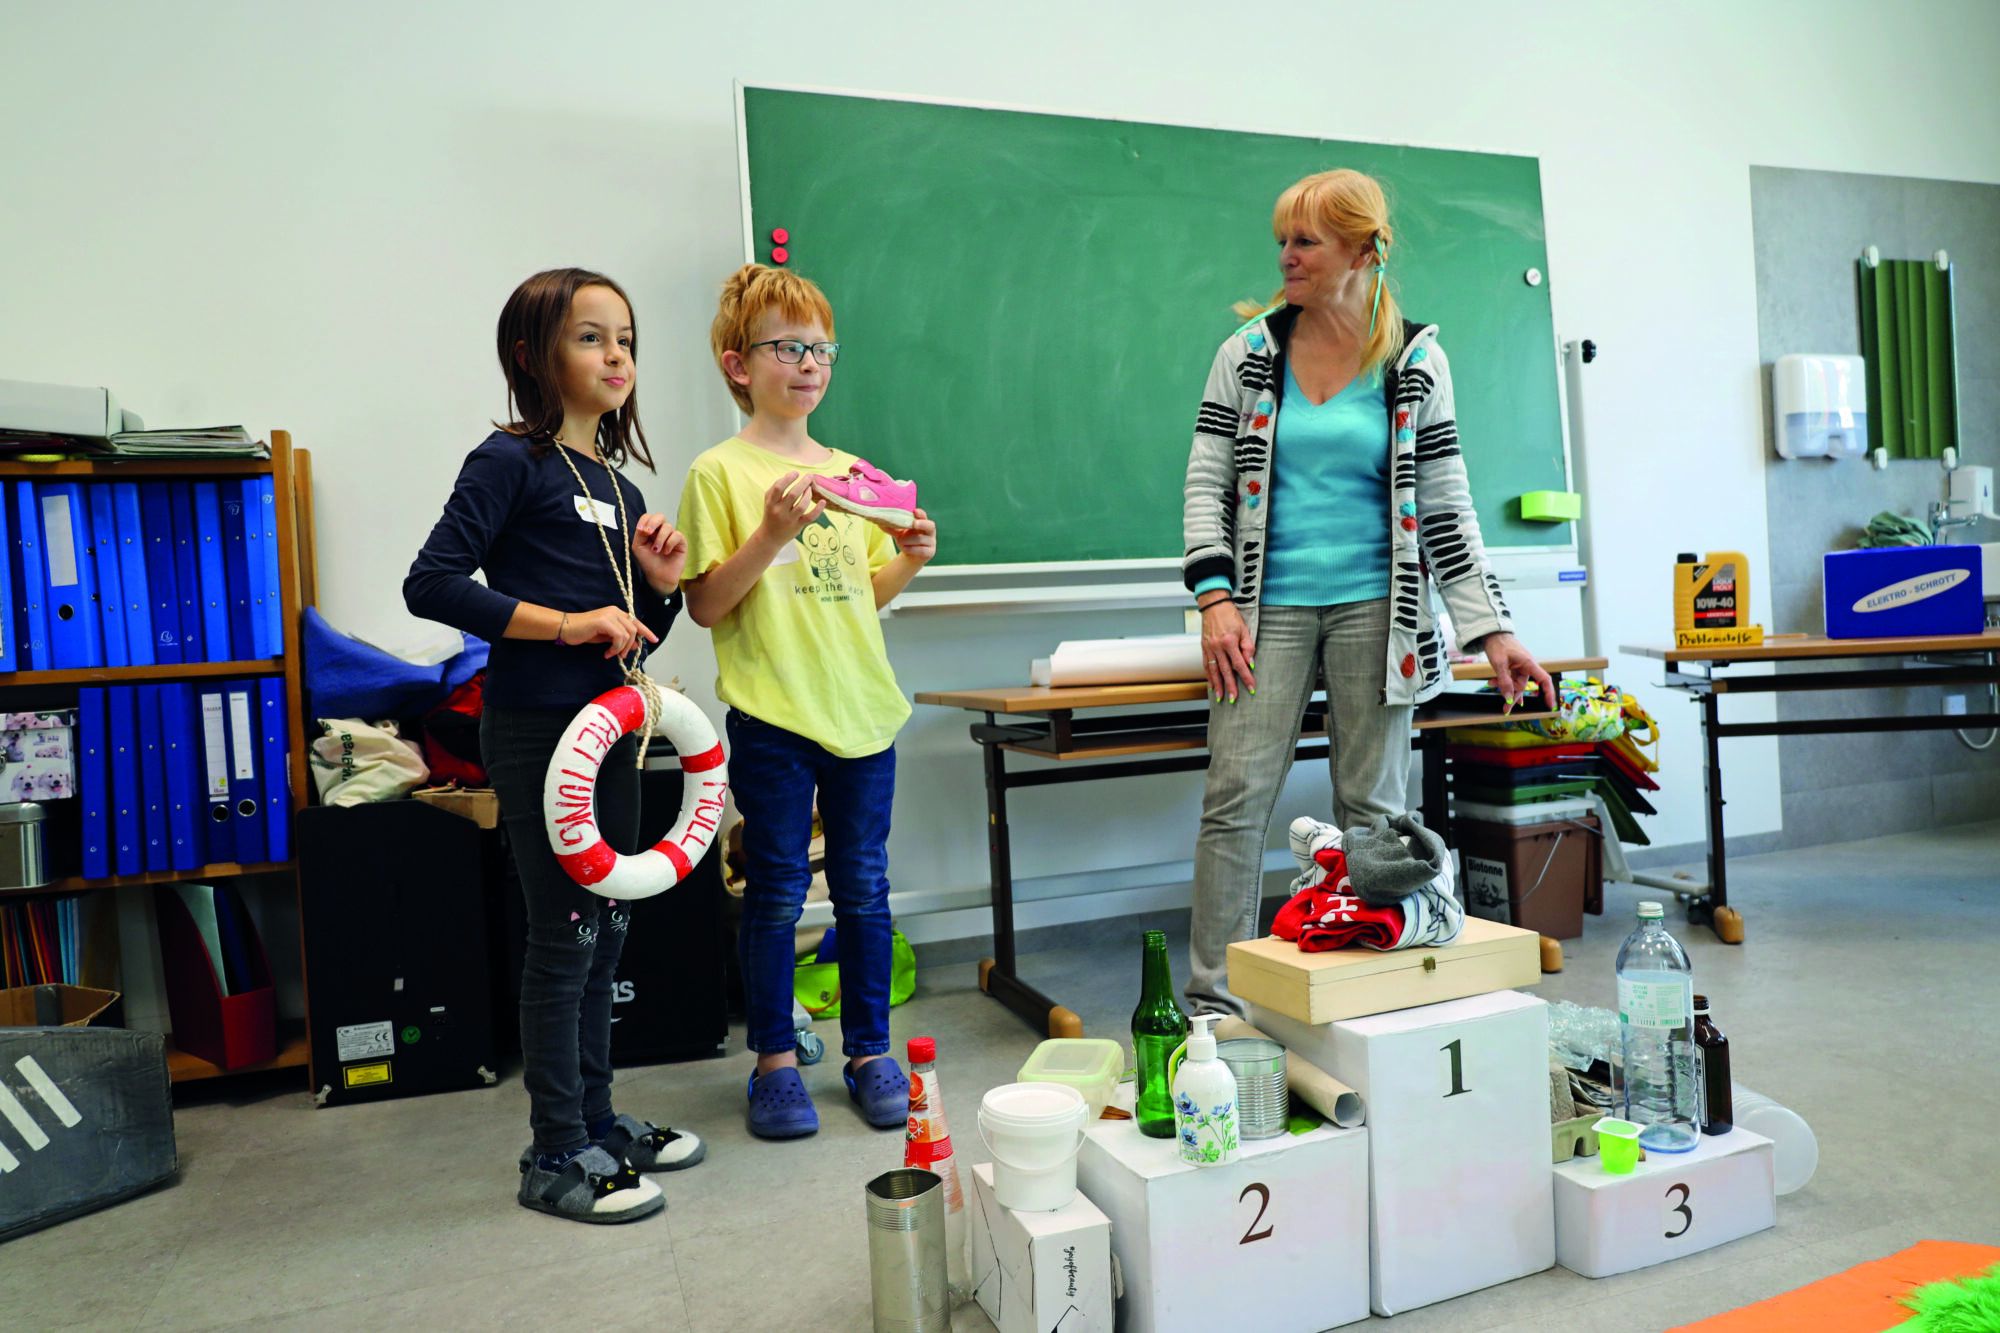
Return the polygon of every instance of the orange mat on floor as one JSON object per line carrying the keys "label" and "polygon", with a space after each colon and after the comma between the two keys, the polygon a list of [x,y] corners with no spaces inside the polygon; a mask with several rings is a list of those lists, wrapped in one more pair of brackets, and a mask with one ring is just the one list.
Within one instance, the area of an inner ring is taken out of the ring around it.
{"label": "orange mat on floor", "polygon": [[1901,1252],[1853,1267],[1793,1291],[1698,1322],[1678,1327],[1670,1333],[1882,1333],[1913,1317],[1900,1299],[1919,1286],[1936,1281],[1977,1275],[2000,1261],[2000,1247],[1962,1242],[1923,1241]]}

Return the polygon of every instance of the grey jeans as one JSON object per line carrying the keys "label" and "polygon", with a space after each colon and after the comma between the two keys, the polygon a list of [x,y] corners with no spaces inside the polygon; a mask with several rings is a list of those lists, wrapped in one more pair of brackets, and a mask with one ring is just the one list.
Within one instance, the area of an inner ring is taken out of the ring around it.
{"label": "grey jeans", "polygon": [[1285,783],[1311,694],[1322,675],[1328,694],[1334,822],[1344,831],[1373,817],[1404,813],[1411,752],[1411,706],[1382,704],[1389,621],[1387,598],[1325,607],[1262,606],[1255,638],[1255,696],[1240,691],[1236,703],[1212,703],[1208,734],[1210,760],[1196,852],[1187,996],[1192,1012],[1243,1013],[1245,1005],[1227,990],[1226,946],[1256,934],[1263,879],[1263,858],[1275,806]]}

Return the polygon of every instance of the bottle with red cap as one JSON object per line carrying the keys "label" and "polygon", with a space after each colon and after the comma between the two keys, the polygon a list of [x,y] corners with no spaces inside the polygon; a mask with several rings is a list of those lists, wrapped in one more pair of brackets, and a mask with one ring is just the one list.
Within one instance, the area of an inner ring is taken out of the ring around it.
{"label": "bottle with red cap", "polygon": [[905,1166],[926,1169],[941,1177],[946,1213],[946,1242],[949,1282],[956,1300],[963,1300],[969,1291],[969,1266],[964,1199],[947,1125],[940,1084],[935,1069],[936,1042],[929,1036],[909,1039],[906,1052],[909,1069],[910,1107],[906,1129]]}

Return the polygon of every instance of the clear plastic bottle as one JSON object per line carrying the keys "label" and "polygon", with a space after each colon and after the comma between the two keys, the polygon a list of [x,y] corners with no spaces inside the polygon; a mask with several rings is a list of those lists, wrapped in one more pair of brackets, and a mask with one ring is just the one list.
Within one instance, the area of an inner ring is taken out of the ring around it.
{"label": "clear plastic bottle", "polygon": [[1638,904],[1638,925],[1619,950],[1616,961],[1622,1062],[1621,1096],[1624,1118],[1644,1126],[1639,1141],[1648,1151],[1673,1153],[1691,1150],[1699,1140],[1699,1086],[1693,1024],[1692,968],[1685,950],[1664,928],[1662,906],[1655,901]]}
{"label": "clear plastic bottle", "polygon": [[967,1299],[970,1293],[967,1213],[946,1119],[941,1088],[935,1069],[936,1043],[932,1037],[919,1037],[908,1040],[906,1052],[909,1064],[910,1108],[906,1131],[905,1166],[926,1169],[940,1176],[944,1195],[948,1280],[954,1304]]}

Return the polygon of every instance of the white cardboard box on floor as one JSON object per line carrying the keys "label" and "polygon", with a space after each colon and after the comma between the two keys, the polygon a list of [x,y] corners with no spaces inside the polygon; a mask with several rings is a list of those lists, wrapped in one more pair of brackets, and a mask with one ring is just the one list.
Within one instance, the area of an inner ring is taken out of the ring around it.
{"label": "white cardboard box on floor", "polygon": [[989,1163],[972,1167],[971,1274],[976,1300],[1001,1333],[1042,1333],[1059,1328],[1063,1333],[1112,1333],[1115,1313],[1110,1268],[1111,1220],[1081,1192],[1063,1209],[1039,1212],[1017,1212],[1000,1205],[994,1196],[993,1169]]}
{"label": "white cardboard box on floor", "polygon": [[1367,1108],[1371,1172],[1370,1213],[1371,1304],[1377,1314],[1392,1315],[1547,1269],[1555,1262],[1555,1233],[1551,1184],[1546,1004],[1535,997],[1504,991],[1313,1027],[1252,1005],[1251,1023],[1361,1093]]}
{"label": "white cardboard box on floor", "polygon": [[1368,1314],[1367,1233],[1367,1130],[1316,1129],[1307,1134],[1244,1142],[1238,1160],[1225,1166],[1196,1167],[1180,1162],[1175,1140],[1146,1138],[1133,1122],[1101,1121],[1089,1125],[1079,1157],[1079,1185],[1112,1220],[1111,1242],[1123,1277],[1123,1329],[1136,1333],[1254,1329],[1261,1333],[1308,1333],[1363,1319]]}
{"label": "white cardboard box on floor", "polygon": [[1650,1153],[1627,1175],[1602,1173],[1595,1158],[1555,1166],[1554,1189],[1558,1262],[1584,1277],[1599,1278],[1661,1263],[1747,1236],[1775,1225],[1774,1151],[1771,1141],[1740,1127],[1720,1136],[1703,1135],[1695,1149],[1681,1154]]}

